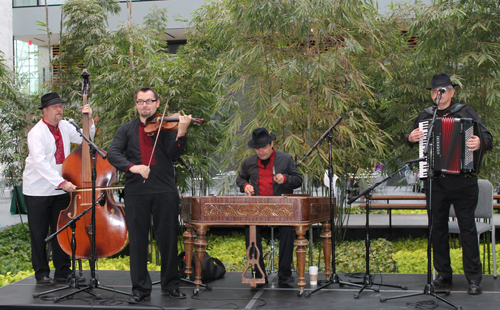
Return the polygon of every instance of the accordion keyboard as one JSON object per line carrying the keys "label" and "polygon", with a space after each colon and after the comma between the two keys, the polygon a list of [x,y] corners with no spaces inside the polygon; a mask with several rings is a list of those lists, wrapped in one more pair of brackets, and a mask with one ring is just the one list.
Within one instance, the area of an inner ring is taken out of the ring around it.
{"label": "accordion keyboard", "polygon": [[[430,121],[424,121],[419,123],[419,130],[423,131],[424,135],[420,140],[419,143],[419,158],[421,158],[425,157],[424,154],[424,150],[426,146],[426,143],[429,126]],[[419,162],[419,177],[420,179],[427,178],[428,166],[428,162],[426,161],[422,161],[424,162]]]}

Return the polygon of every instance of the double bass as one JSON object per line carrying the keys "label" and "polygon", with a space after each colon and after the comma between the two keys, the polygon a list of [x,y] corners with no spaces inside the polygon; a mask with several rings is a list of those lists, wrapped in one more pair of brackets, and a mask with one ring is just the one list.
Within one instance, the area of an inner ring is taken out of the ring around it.
{"label": "double bass", "polygon": [[[85,213],[76,223],[75,237],[76,241],[75,257],[81,259],[94,259],[108,257],[121,251],[128,244],[128,231],[126,227],[124,210],[114,199],[110,185],[116,181],[116,170],[107,160],[97,155],[96,162],[96,193],[95,197],[99,197],[99,203],[94,207],[95,217],[95,229],[92,229],[92,212]],[[73,218],[92,206],[92,191],[86,189],[91,188],[92,184],[91,172],[92,164],[88,143],[83,140],[81,145],[67,157],[63,163],[62,170],[62,177],[77,186],[77,192],[71,193],[71,200],[69,206],[60,213],[57,226],[58,231]],[[68,255],[72,255],[71,243],[72,233],[69,227],[57,235],[58,241],[61,247]],[[83,80],[82,89],[83,105],[87,105],[89,92],[89,74],[85,68],[82,74]],[[89,138],[91,121],[89,114],[84,114],[82,124],[83,134]],[[92,234],[95,234],[96,257],[92,257]]]}

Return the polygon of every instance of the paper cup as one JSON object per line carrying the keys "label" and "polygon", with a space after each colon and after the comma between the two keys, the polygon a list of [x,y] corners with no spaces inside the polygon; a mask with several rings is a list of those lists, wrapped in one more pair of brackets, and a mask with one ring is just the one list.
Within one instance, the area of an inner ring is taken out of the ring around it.
{"label": "paper cup", "polygon": [[318,267],[316,266],[311,266],[309,267],[310,285],[313,286],[317,285],[318,273]]}

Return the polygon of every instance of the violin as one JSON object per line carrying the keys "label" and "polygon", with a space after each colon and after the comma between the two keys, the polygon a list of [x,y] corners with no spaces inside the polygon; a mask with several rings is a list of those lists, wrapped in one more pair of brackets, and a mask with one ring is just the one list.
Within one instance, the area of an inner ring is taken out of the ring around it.
{"label": "violin", "polygon": [[[147,119],[144,130],[148,136],[152,136],[160,130],[173,131],[178,129],[180,113],[174,113],[165,117],[162,113],[158,113]],[[192,122],[199,125],[204,124],[205,120],[201,118],[192,118]],[[160,128],[161,125],[161,130]]]}

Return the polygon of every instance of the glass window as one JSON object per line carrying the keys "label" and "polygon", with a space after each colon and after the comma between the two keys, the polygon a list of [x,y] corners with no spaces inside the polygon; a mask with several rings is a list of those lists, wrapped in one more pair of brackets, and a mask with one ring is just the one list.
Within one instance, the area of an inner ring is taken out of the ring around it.
{"label": "glass window", "polygon": [[29,44],[23,41],[15,40],[15,69],[16,75],[18,79],[23,87],[23,92],[31,94],[37,92],[40,85],[39,81],[38,66],[38,46]]}
{"label": "glass window", "polygon": [[38,0],[13,0],[13,7],[20,7],[33,6],[37,6],[38,4]]}

